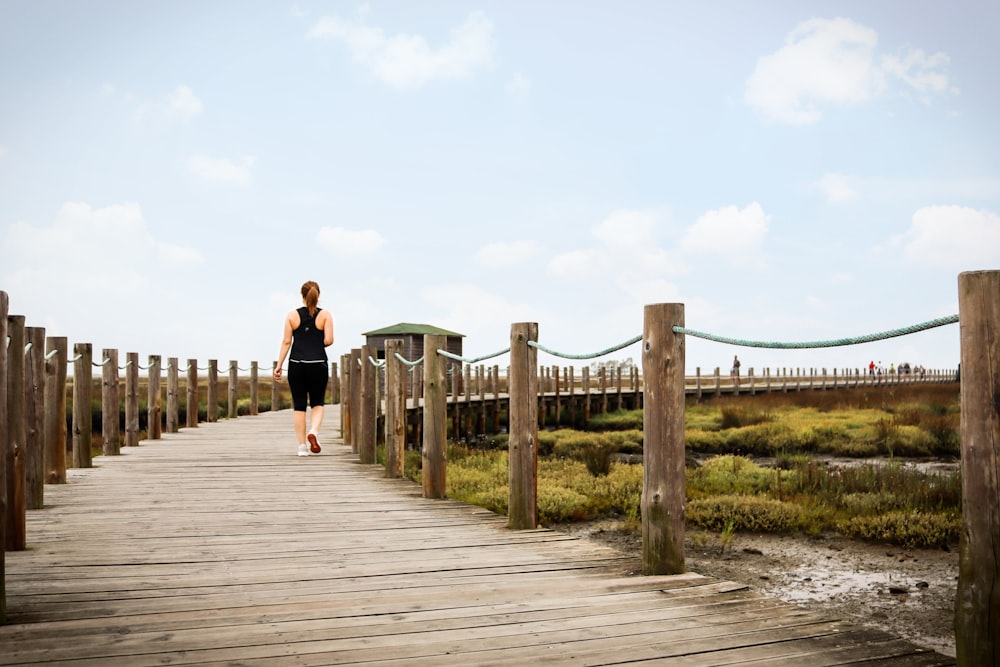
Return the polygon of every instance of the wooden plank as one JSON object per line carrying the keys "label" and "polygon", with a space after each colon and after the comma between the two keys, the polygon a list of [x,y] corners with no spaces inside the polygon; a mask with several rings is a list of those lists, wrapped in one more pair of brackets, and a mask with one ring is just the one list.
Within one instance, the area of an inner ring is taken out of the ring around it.
{"label": "wooden plank", "polygon": [[[6,575],[9,625],[0,627],[0,665],[146,665],[247,664],[521,665],[539,660],[558,665],[606,664],[611,662],[685,660],[684,664],[787,662],[820,666],[844,659],[926,659],[927,653],[908,643],[857,628],[751,592],[745,585],[689,574],[632,577],[641,564],[606,547],[544,529],[511,531],[503,517],[450,500],[422,498],[420,485],[384,477],[380,466],[365,466],[339,441],[324,442],[324,455],[299,459],[288,439],[291,418],[287,411],[199,425],[94,461],[94,468],[69,471],[67,484],[46,489],[46,508],[28,513],[29,550],[8,555]],[[326,418],[335,422],[340,412],[331,405]]]}

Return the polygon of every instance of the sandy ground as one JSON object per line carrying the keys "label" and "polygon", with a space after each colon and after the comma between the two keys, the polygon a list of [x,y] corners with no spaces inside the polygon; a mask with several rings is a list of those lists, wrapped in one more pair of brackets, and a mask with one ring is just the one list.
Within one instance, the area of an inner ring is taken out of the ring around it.
{"label": "sandy ground", "polygon": [[[716,535],[689,534],[685,560],[688,571],[746,584],[760,593],[812,609],[822,611],[833,617],[876,628],[949,656],[955,657],[953,620],[958,571],[958,550],[917,550],[858,542],[837,537],[811,537],[738,534],[730,545],[723,550]],[[637,558],[637,566],[641,566],[641,536],[621,531],[619,522],[609,520],[589,523],[558,525],[553,528],[612,546]]]}

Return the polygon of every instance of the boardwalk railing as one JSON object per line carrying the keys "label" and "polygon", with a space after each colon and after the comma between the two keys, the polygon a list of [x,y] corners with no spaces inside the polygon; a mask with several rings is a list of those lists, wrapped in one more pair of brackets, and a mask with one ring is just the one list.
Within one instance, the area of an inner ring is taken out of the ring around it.
{"label": "boardwalk railing", "polygon": [[[959,276],[962,377],[962,463],[963,507],[977,510],[964,512],[955,624],[959,664],[998,664],[1000,657],[1000,549],[994,537],[1000,533],[1000,367],[1000,271],[965,273]],[[671,574],[684,572],[684,401],[691,388],[684,372],[684,305],[658,304],[645,307],[642,337],[642,373],[630,372],[631,391],[644,406],[644,478],[642,500],[643,574]],[[7,548],[24,548],[22,499],[29,479],[59,480],[58,468],[53,475],[27,474],[28,461],[59,466],[57,453],[50,460],[26,453],[50,449],[39,444],[50,431],[64,453],[67,442],[58,427],[44,428],[45,393],[34,389],[51,375],[38,359],[44,332],[24,330],[24,317],[8,315],[7,294],[0,292],[1,340],[8,340],[0,357],[0,417],[3,527],[0,534]],[[508,524],[512,529],[537,527],[537,449],[538,409],[548,394],[537,367],[537,323],[512,324],[507,394],[510,430],[510,495]],[[425,339],[421,440],[424,496],[444,498],[448,376],[444,341],[428,335]],[[374,370],[381,365],[366,346],[342,358],[339,388],[345,398],[342,422],[346,439],[364,463],[375,463],[375,444],[383,384]],[[399,428],[399,412],[410,392],[397,366],[384,386],[386,407],[393,406],[392,420],[386,420],[387,476],[399,475],[406,428]],[[105,454],[114,455],[120,441],[117,350],[102,351],[102,405],[112,408],[101,415]],[[74,381],[73,428],[73,462],[85,464],[83,449],[89,421],[76,404],[88,405],[89,382],[79,382],[79,377],[89,377],[88,347],[76,347],[73,367],[83,372]],[[126,363],[126,447],[138,444],[138,359],[130,353]],[[195,359],[187,362],[187,426],[197,427],[198,367]],[[747,392],[791,390],[788,373],[760,376],[749,373]],[[166,421],[168,429],[177,427],[177,362],[169,360]],[[874,377],[859,371],[838,374],[845,385],[923,379],[896,375]],[[209,361],[207,421],[218,419],[217,364]],[[809,372],[805,387],[840,386],[837,374]],[[58,340],[43,360],[66,366]],[[235,416],[235,363],[230,362],[230,418]],[[451,372],[453,403],[459,403],[461,373]],[[151,358],[149,387],[159,388],[159,365]],[[560,372],[557,367],[550,376],[559,412]],[[148,401],[147,410],[159,422],[159,393]],[[716,369],[710,391],[722,394],[725,382]],[[698,396],[706,391],[700,372],[694,377],[693,390]],[[741,393],[742,382],[729,378],[730,393]],[[0,621],[6,616],[5,592],[0,590]],[[585,372],[582,393],[589,398],[593,392]],[[252,398],[256,391],[256,364],[251,365]],[[803,373],[795,374],[795,389],[803,389]],[[498,373],[494,373],[494,399],[500,395]],[[394,353],[392,363],[416,364]],[[465,379],[465,403],[471,403],[469,379]],[[278,405],[277,385],[272,384],[272,405]],[[575,397],[575,383],[569,375],[566,383]],[[51,412],[65,424],[65,410]],[[617,394],[625,394],[618,374]],[[0,587],[5,581],[0,560]]]}
{"label": "boardwalk railing", "polygon": [[[1000,530],[1000,369],[1000,272],[965,273],[959,277],[961,316],[928,323],[932,326],[961,322],[963,507],[977,510],[965,512],[955,624],[960,664],[1000,664],[1000,595],[1000,546],[995,539]],[[684,399],[691,389],[684,375],[684,309],[679,303],[646,306],[641,341],[643,388],[640,392],[636,373],[630,373],[634,395],[644,403],[644,480],[641,500],[644,574],[677,574],[684,571]],[[537,372],[538,323],[512,324],[510,353],[511,361],[508,384],[510,470],[508,524],[512,529],[537,527],[537,432],[546,402],[545,371]],[[447,409],[443,388],[442,358],[454,358],[444,350],[444,341],[426,335],[424,342],[427,394],[422,409],[422,475],[425,497],[439,497],[446,485],[445,441]],[[363,461],[374,462],[379,384],[369,368],[396,364],[396,359],[377,360],[366,346],[344,357],[345,381],[350,388],[343,410],[363,423],[346,420],[345,438]],[[859,371],[852,373],[794,375],[794,389],[881,384],[958,378],[958,373],[872,374]],[[392,429],[386,427],[386,460],[399,460],[405,445],[405,433],[394,416]],[[792,381],[787,373],[779,374],[777,383],[766,371],[762,383],[750,372],[748,390],[791,390]],[[386,385],[386,405],[405,405],[407,384],[396,380]],[[556,367],[551,375],[558,414],[560,370]],[[712,392],[722,393],[723,380],[716,369]],[[743,383],[731,377],[730,393],[740,393]],[[698,372],[693,383],[697,396],[705,390]],[[894,336],[922,330],[919,326],[889,333]],[[585,400],[592,396],[589,380],[583,382]],[[457,388],[452,392],[456,406],[463,401]],[[398,468],[386,468],[387,476],[399,475]],[[419,360],[406,360],[394,355],[399,361],[416,366]],[[972,380],[967,370],[973,363],[977,367]],[[467,380],[464,403],[471,404]],[[970,407],[969,394],[976,394],[975,407]],[[576,396],[575,383],[569,382],[571,396]],[[479,383],[482,407],[487,404]],[[833,345],[851,344],[842,338]],[[499,395],[498,383],[493,385],[496,399]],[[618,395],[625,394],[619,379]]]}

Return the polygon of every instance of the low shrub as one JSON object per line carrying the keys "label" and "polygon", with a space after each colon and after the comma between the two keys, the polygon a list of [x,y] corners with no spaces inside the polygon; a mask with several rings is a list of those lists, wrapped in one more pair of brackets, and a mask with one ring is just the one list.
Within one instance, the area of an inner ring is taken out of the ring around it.
{"label": "low shrub", "polygon": [[687,496],[694,499],[722,495],[747,495],[767,492],[774,486],[776,477],[786,473],[779,470],[762,467],[746,457],[730,455],[722,455],[708,459],[698,468],[687,473]]}
{"label": "low shrub", "polygon": [[639,429],[643,429],[643,410],[618,410],[610,412],[592,415],[588,426],[588,430],[595,431],[618,431]]}
{"label": "low shrub", "polygon": [[870,541],[888,542],[908,547],[943,547],[958,541],[962,525],[961,515],[953,512],[935,513],[916,511],[895,511],[873,515],[856,516],[841,522],[837,529],[846,536]]}
{"label": "low shrub", "polygon": [[808,526],[808,516],[804,509],[794,504],[757,496],[735,495],[721,495],[690,501],[687,506],[686,513],[688,525],[707,530],[720,532],[727,530],[778,533],[793,532]]}

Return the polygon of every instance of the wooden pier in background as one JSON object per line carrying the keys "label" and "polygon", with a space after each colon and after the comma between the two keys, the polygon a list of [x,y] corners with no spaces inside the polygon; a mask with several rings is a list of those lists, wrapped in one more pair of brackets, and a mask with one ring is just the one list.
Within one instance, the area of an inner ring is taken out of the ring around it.
{"label": "wooden pier in background", "polygon": [[[637,577],[640,559],[548,529],[510,531],[506,518],[452,500],[423,498],[419,484],[385,477],[382,466],[362,465],[348,447],[328,436],[321,456],[296,458],[289,410],[198,425],[123,449],[121,455],[96,457],[93,468],[68,470],[68,483],[46,487],[45,508],[28,511],[28,550],[6,554],[8,625],[0,626],[0,665],[99,665],[103,667],[155,665],[443,665],[774,664],[815,667],[853,662],[899,666],[955,664],[955,660],[904,641],[750,592],[746,585],[690,574]],[[325,433],[338,433],[339,406],[328,406]]]}

